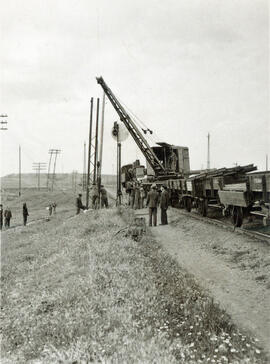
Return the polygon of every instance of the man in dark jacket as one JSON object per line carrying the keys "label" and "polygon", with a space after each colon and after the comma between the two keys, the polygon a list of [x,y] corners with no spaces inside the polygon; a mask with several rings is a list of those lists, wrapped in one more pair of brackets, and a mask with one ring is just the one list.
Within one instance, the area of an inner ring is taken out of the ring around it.
{"label": "man in dark jacket", "polygon": [[99,205],[99,193],[98,186],[94,183],[93,182],[92,189],[92,207],[93,209],[97,209]]}
{"label": "man in dark jacket", "polygon": [[131,184],[130,189],[130,206],[133,210],[134,205],[135,193],[135,188],[133,184]]}
{"label": "man in dark jacket", "polygon": [[10,209],[9,208],[8,206],[4,212],[5,222],[5,227],[9,228],[10,226],[10,219],[12,218],[12,214]]}
{"label": "man in dark jacket", "polygon": [[149,226],[152,226],[152,216],[153,218],[153,223],[155,227],[157,224],[157,210],[159,198],[159,195],[156,189],[156,184],[152,184],[151,189],[148,193],[147,198],[147,203],[146,203],[149,209]]}
{"label": "man in dark jacket", "polygon": [[27,217],[29,216],[28,209],[26,203],[24,203],[23,206],[23,220],[24,226],[26,225],[27,221]]}
{"label": "man in dark jacket", "polygon": [[167,215],[167,211],[169,204],[169,195],[167,191],[167,187],[166,186],[162,186],[161,191],[160,201],[161,215],[161,225],[166,225],[168,224]]}
{"label": "man in dark jacket", "polygon": [[82,194],[79,194],[76,200],[77,214],[79,214],[81,209],[83,209],[84,211],[85,208],[82,203],[81,196],[82,198]]}
{"label": "man in dark jacket", "polygon": [[105,188],[104,189],[104,185],[99,186],[102,188],[100,188],[101,200],[101,207],[102,209],[105,205],[106,208],[108,208],[108,201],[107,192]]}

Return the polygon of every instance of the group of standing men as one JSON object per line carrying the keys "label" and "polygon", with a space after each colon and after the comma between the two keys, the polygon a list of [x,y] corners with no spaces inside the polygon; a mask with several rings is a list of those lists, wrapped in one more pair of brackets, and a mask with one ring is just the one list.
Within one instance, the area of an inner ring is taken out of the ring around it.
{"label": "group of standing men", "polygon": [[[4,209],[3,211],[3,206],[4,205],[0,204],[0,230],[2,230],[3,226],[3,218],[4,220],[4,225],[7,230],[10,226],[10,221],[12,217],[12,213],[9,207],[6,207],[5,211]],[[23,216],[23,221],[24,227],[27,223],[27,217],[29,216],[28,209],[26,203],[23,203],[23,208],[22,212]]]}
{"label": "group of standing men", "polygon": [[147,195],[147,199],[146,204],[148,206],[149,210],[149,226],[152,226],[152,222],[155,227],[157,224],[157,213],[158,205],[160,206],[161,212],[161,225],[167,225],[168,223],[167,214],[167,210],[169,206],[169,194],[165,185],[161,187],[161,193],[158,192],[156,184],[152,184],[151,189],[148,193]]}
{"label": "group of standing men", "polygon": [[145,191],[142,185],[138,182],[134,182],[129,184],[126,190],[129,196],[129,200],[128,203],[131,208],[136,209],[140,209],[144,208],[146,195]]}
{"label": "group of standing men", "polygon": [[167,190],[167,186],[163,185],[160,192],[157,189],[157,184],[153,183],[150,190],[147,194],[142,184],[138,182],[133,183],[129,183],[126,190],[129,196],[129,200],[128,203],[131,208],[136,209],[141,209],[145,207],[145,204],[149,209],[149,226],[152,226],[152,223],[155,227],[157,224],[157,209],[159,205],[161,209],[161,225],[168,225],[167,215],[167,211],[169,204],[170,199],[169,194]]}

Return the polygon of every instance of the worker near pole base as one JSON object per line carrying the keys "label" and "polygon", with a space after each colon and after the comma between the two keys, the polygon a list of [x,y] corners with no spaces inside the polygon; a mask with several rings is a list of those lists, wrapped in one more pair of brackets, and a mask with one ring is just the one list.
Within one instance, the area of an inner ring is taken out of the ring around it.
{"label": "worker near pole base", "polygon": [[92,191],[92,207],[93,209],[97,209],[99,201],[99,197],[98,186],[94,183],[93,182]]}
{"label": "worker near pole base", "polygon": [[99,186],[101,187],[100,191],[101,197],[101,207],[102,209],[105,205],[106,208],[108,208],[108,201],[107,192],[105,188],[104,189],[104,185]]}
{"label": "worker near pole base", "polygon": [[23,223],[25,227],[27,223],[27,217],[29,216],[28,209],[26,203],[23,203]]}
{"label": "worker near pole base", "polygon": [[135,189],[133,184],[131,184],[130,189],[130,206],[133,210],[134,205],[135,193]]}
{"label": "worker near pole base", "polygon": [[137,182],[135,182],[134,189],[134,209],[139,209],[140,207],[140,191],[139,186]]}
{"label": "worker near pole base", "polygon": [[84,210],[85,208],[82,203],[81,196],[82,198],[82,194],[78,194],[78,196],[76,200],[76,204],[77,210],[76,214],[79,214],[81,209]]}
{"label": "worker near pole base", "polygon": [[145,192],[145,191],[142,185],[140,187],[140,209],[143,209],[144,208]]}
{"label": "worker near pole base", "polygon": [[167,190],[167,186],[162,186],[161,189],[160,203],[161,213],[161,225],[166,225],[168,224],[167,215],[167,211],[169,204],[169,194]]}
{"label": "worker near pole base", "polygon": [[159,198],[159,195],[157,191],[157,187],[156,184],[152,184],[151,189],[148,193],[147,197],[147,201],[146,203],[149,209],[149,226],[152,226],[152,220],[153,218],[153,223],[155,227],[157,224],[157,210]]}
{"label": "worker near pole base", "polygon": [[8,228],[10,227],[10,219],[12,218],[12,214],[10,209],[8,208],[10,207],[7,207],[4,212],[5,222],[5,227]]}

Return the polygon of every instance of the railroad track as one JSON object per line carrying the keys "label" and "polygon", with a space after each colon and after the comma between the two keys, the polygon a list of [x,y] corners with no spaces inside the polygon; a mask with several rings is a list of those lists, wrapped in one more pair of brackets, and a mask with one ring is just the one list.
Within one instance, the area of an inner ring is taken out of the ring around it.
{"label": "railroad track", "polygon": [[[223,221],[216,219],[217,218],[204,217],[200,215],[195,212],[187,212],[184,210],[180,209],[176,209],[174,210],[183,215],[214,225],[219,226],[230,231],[234,232],[254,238],[261,241],[266,242],[270,245],[270,235],[255,231],[247,230],[248,229],[234,227],[231,223],[227,223]],[[108,194],[112,200],[116,200],[115,193],[111,190],[113,189],[109,189]],[[135,211],[139,211],[141,210],[137,210]]]}
{"label": "railroad track", "polygon": [[215,218],[205,217],[202,216],[194,212],[185,212],[187,211],[177,209],[178,212],[183,215],[214,225],[222,227],[227,230],[241,234],[243,234],[256,239],[266,242],[270,245],[270,235],[255,231],[251,231],[243,228],[238,228],[233,226],[232,224],[221,221]]}

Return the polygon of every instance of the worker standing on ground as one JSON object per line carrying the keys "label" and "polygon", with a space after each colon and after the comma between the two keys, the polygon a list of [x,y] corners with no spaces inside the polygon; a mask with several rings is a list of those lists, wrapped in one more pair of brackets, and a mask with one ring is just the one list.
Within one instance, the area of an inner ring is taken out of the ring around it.
{"label": "worker standing on ground", "polygon": [[102,209],[105,205],[106,208],[108,208],[108,201],[107,192],[105,188],[104,189],[104,185],[101,185],[100,193],[101,195],[101,207]]}
{"label": "worker standing on ground", "polygon": [[78,196],[76,200],[76,204],[77,210],[76,214],[79,214],[81,209],[84,210],[85,208],[83,204],[82,203],[82,199],[81,201],[82,194],[78,194]]}
{"label": "worker standing on ground", "polygon": [[131,184],[130,189],[130,206],[133,210],[134,205],[135,189],[134,184]]}
{"label": "worker standing on ground", "polygon": [[0,230],[2,230],[3,224],[3,206],[4,205],[0,204]]}
{"label": "worker standing on ground", "polygon": [[143,209],[144,208],[145,192],[145,191],[142,185],[141,184],[140,191],[140,209]]}
{"label": "worker standing on ground", "polygon": [[134,191],[134,209],[139,209],[140,207],[140,192],[139,188],[138,183],[135,182]]}
{"label": "worker standing on ground", "polygon": [[167,215],[167,211],[169,204],[169,195],[167,191],[167,186],[162,186],[161,189],[160,203],[161,213],[161,225],[166,225],[168,224]]}
{"label": "worker standing on ground", "polygon": [[49,212],[49,216],[53,215],[52,214],[52,210],[53,208],[51,202],[48,207]]}
{"label": "worker standing on ground", "polygon": [[99,201],[99,197],[98,186],[94,183],[93,182],[92,191],[92,207],[93,209],[97,209]]}
{"label": "worker standing on ground", "polygon": [[149,226],[152,226],[152,220],[153,218],[153,223],[155,227],[157,224],[157,210],[159,198],[159,195],[157,191],[157,187],[156,184],[152,184],[151,189],[148,193],[147,197],[147,201],[146,203],[149,209]]}
{"label": "worker standing on ground", "polygon": [[26,203],[23,203],[23,223],[25,227],[27,223],[27,217],[29,216],[28,209]]}
{"label": "worker standing on ground", "polygon": [[54,215],[56,213],[56,209],[57,205],[54,201],[52,204],[53,211]]}
{"label": "worker standing on ground", "polygon": [[10,221],[12,217],[12,214],[10,209],[8,208],[10,207],[7,207],[4,212],[5,222],[5,227],[8,228],[10,227]]}

